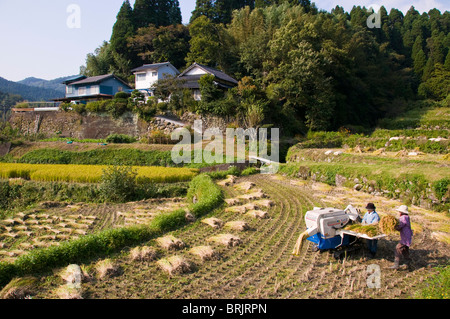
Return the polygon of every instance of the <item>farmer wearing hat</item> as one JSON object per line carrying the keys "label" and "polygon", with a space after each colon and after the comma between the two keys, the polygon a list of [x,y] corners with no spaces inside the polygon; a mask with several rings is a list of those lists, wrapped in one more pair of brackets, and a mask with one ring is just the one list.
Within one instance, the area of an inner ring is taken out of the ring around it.
{"label": "farmer wearing hat", "polygon": [[[376,208],[374,204],[370,203],[366,206],[367,212],[363,218],[362,223],[364,225],[376,225],[380,222],[380,218],[377,212],[376,213]],[[378,240],[367,240],[367,245],[372,258],[375,258],[377,252],[378,244]]]}
{"label": "farmer wearing hat", "polygon": [[395,260],[394,265],[390,269],[398,269],[400,264],[401,259],[404,259],[409,267],[411,261],[409,249],[412,243],[412,239],[413,233],[411,227],[411,225],[408,206],[402,204],[397,210],[400,216],[399,220],[399,224],[396,228],[396,230],[400,231],[401,241],[396,247],[395,256]]}

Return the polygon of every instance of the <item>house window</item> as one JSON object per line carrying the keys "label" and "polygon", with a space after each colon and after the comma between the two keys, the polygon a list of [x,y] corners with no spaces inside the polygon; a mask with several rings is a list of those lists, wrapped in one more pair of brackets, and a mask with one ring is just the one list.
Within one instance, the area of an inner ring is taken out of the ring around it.
{"label": "house window", "polygon": [[146,81],[146,74],[144,73],[140,73],[142,74],[137,74],[137,80],[138,82],[145,81]]}
{"label": "house window", "polygon": [[156,72],[152,72],[152,76],[155,77],[157,77],[158,73]]}
{"label": "house window", "polygon": [[73,86],[66,86],[66,93],[69,94],[73,94]]}
{"label": "house window", "polygon": [[100,93],[99,88],[99,86],[92,86],[90,90],[92,95],[96,95]]}
{"label": "house window", "polygon": [[118,87],[118,92],[122,92],[123,91],[123,87],[118,86],[120,87]]}
{"label": "house window", "polygon": [[86,95],[86,87],[79,87],[78,90],[78,95]]}

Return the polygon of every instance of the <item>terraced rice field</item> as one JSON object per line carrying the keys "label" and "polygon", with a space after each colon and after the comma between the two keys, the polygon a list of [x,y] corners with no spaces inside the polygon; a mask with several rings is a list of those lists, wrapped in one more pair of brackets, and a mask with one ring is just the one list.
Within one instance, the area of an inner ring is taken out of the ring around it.
{"label": "terraced rice field", "polygon": [[[5,179],[16,178],[20,178],[37,181],[58,182],[92,183],[96,183],[100,181],[104,170],[109,166],[99,165],[62,165],[40,164],[32,164],[0,163],[0,178]],[[196,169],[182,168],[152,167],[135,167],[133,168],[137,173],[137,177],[138,181],[144,178],[156,183],[169,183],[189,181],[199,173]]]}
{"label": "terraced rice field", "polygon": [[76,239],[105,229],[143,224],[149,223],[154,217],[186,206],[185,200],[181,197],[171,199],[156,199],[133,203],[113,205],[109,204],[98,205],[92,204],[82,204],[71,205],[56,203],[43,203],[42,207],[29,212],[16,214],[13,218],[0,221],[0,261],[7,261],[12,262],[18,257],[33,249],[58,245],[62,242]]}
{"label": "terraced rice field", "polygon": [[[305,298],[408,298],[413,296],[416,288],[435,273],[435,266],[447,263],[450,255],[449,245],[436,239],[432,222],[426,215],[433,212],[420,212],[417,219],[413,218],[417,230],[412,248],[413,266],[411,271],[402,270],[394,271],[387,269],[393,262],[393,251],[399,239],[394,236],[379,242],[379,256],[373,260],[367,259],[363,244],[360,250],[350,253],[340,262],[330,254],[313,252],[309,243],[304,246],[300,257],[293,257],[291,253],[299,234],[304,230],[304,213],[316,206],[342,205],[350,199],[350,190],[332,188],[317,184],[307,184],[298,180],[291,180],[281,176],[259,175],[240,179],[223,187],[228,205],[180,230],[171,234],[185,244],[183,248],[174,251],[161,248],[154,239],[144,245],[154,247],[157,256],[155,261],[133,261],[128,250],[111,258],[121,269],[120,275],[108,277],[101,280],[88,280],[82,284],[84,298],[122,298],[183,299],[187,298],[218,299],[238,298],[247,299],[272,298],[286,299]],[[41,285],[37,298],[59,298],[54,292],[63,282],[59,278],[50,276],[45,284]],[[160,260],[187,262],[189,268],[186,273],[169,273],[161,268]],[[368,288],[368,266],[375,264],[381,268],[381,289]],[[249,225],[240,230],[221,227],[226,224],[236,225],[237,221]],[[202,258],[193,252],[213,250],[214,258]],[[394,204],[382,198],[383,208]],[[209,218],[215,218],[214,222],[201,222]],[[86,269],[93,268],[94,264],[84,265]],[[242,182],[254,183],[247,188]],[[357,198],[362,204],[368,198]],[[231,207],[242,207],[236,210],[225,209]],[[256,210],[267,214],[255,214]]]}

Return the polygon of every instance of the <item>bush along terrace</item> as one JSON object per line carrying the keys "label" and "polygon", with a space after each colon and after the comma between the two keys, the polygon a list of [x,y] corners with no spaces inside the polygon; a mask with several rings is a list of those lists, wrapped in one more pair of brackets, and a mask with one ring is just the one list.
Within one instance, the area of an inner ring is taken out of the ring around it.
{"label": "bush along terrace", "polygon": [[143,242],[156,238],[167,232],[176,230],[188,224],[187,212],[196,218],[203,216],[217,208],[223,203],[224,199],[222,192],[209,176],[199,175],[191,181],[187,199],[192,202],[195,197],[196,202],[190,205],[188,210],[182,209],[156,216],[148,225],[128,227],[117,229],[110,229],[95,234],[84,236],[76,240],[64,242],[60,245],[42,249],[36,249],[26,255],[19,257],[14,263],[0,262],[0,287],[4,286],[15,277],[45,272],[57,267],[67,266],[72,263],[77,263],[101,256],[108,255],[130,246],[138,245]]}

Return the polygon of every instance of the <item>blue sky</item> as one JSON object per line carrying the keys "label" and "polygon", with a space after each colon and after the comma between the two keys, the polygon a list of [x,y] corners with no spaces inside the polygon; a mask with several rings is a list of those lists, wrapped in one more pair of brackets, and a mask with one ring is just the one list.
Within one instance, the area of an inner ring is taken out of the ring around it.
{"label": "blue sky", "polygon": [[[9,80],[18,81],[31,76],[46,79],[52,79],[63,76],[78,74],[80,66],[84,64],[87,54],[94,51],[105,40],[109,40],[116,17],[123,0],[0,0],[0,76]],[[443,12],[450,9],[450,0],[346,0],[342,1],[326,0],[316,0],[317,7],[328,11],[338,4],[344,7],[349,12],[354,4],[368,6],[372,4],[383,5],[389,10],[393,7],[406,12],[413,4],[419,12],[427,11],[432,8],[437,8]],[[66,10],[72,3],[80,7],[80,28],[68,28],[67,21],[71,14]],[[183,16],[183,22],[187,23],[195,6],[195,0],[179,0]],[[134,0],[129,1],[134,5]]]}

